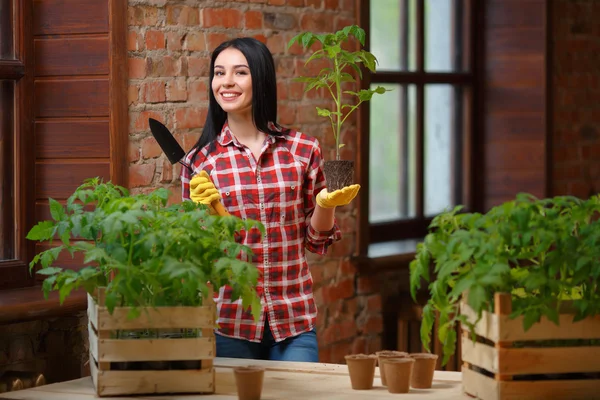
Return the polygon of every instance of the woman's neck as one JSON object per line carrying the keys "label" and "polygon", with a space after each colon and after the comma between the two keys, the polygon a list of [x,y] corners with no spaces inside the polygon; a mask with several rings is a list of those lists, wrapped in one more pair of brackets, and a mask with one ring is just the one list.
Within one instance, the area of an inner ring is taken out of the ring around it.
{"label": "woman's neck", "polygon": [[262,144],[266,134],[257,129],[253,122],[252,116],[251,112],[246,114],[228,114],[227,118],[229,127],[232,132],[239,142],[249,147],[258,143]]}

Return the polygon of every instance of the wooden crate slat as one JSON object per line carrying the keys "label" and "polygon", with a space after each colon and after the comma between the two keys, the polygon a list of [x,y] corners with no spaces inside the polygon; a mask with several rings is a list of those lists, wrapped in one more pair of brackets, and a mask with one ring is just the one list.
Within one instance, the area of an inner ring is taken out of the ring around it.
{"label": "wooden crate slat", "polygon": [[597,380],[546,380],[544,381],[503,381],[499,382],[499,391],[503,399],[535,400],[542,399],[558,399],[583,400],[598,399],[600,395],[600,382]]}
{"label": "wooden crate slat", "polygon": [[89,344],[89,351],[91,355],[92,357],[93,355],[93,360],[89,360],[92,364],[94,359],[96,361],[98,361],[99,356],[98,351],[98,338],[96,332],[95,332],[91,322],[89,320],[88,324]]}
{"label": "wooden crate slat", "polygon": [[567,314],[561,314],[559,317],[559,326],[542,316],[541,322],[535,324],[526,332],[523,331],[523,317],[511,319],[507,316],[499,316],[499,341],[523,341],[544,340],[567,339],[595,339],[600,338],[600,315],[593,318],[589,318],[573,323],[573,315]]}
{"label": "wooden crate slat", "polygon": [[500,381],[497,381],[492,378],[483,375],[463,366],[462,371],[463,387],[463,391],[479,399],[492,400],[500,400],[499,391],[499,385]]}
{"label": "wooden crate slat", "polygon": [[100,396],[111,396],[127,394],[172,393],[203,393],[214,392],[214,369],[191,370],[149,371],[98,371],[98,386],[97,391]]}
{"label": "wooden crate slat", "polygon": [[462,357],[463,361],[477,366],[494,373],[499,373],[498,359],[498,355],[495,348],[478,342],[473,342],[470,337],[463,336],[461,339],[462,347]]}
{"label": "wooden crate slat", "polygon": [[[586,372],[600,372],[600,347],[584,346],[580,347],[531,348],[505,348],[493,349],[498,361],[499,374],[517,375],[520,374],[552,374]],[[596,384],[600,389],[600,382],[596,380]]]}
{"label": "wooden crate slat", "polygon": [[201,338],[191,338],[171,339],[167,338],[153,339],[100,339],[98,342],[98,356],[97,361],[110,362],[143,361],[168,361],[212,359],[215,355],[213,350],[214,344],[214,337],[203,337]]}
{"label": "wooden crate slat", "polygon": [[[569,314],[559,314],[559,326],[542,316],[541,322],[535,324],[526,332],[523,331],[523,316],[512,319],[507,315],[497,315],[484,311],[481,319],[477,324],[475,328],[476,334],[494,342],[515,341],[550,340],[561,339],[593,339],[600,338],[600,316],[583,320],[573,323],[573,315]],[[465,315],[470,322],[475,322],[477,319],[477,313],[467,304],[463,302],[461,305],[461,313]]]}
{"label": "wooden crate slat", "polygon": [[[499,321],[498,320],[498,316],[492,313],[484,312],[481,318],[475,326],[475,333],[480,336],[495,342],[499,341],[498,328]],[[466,316],[468,321],[474,323],[477,319],[477,314],[465,301],[460,303],[460,313]]]}
{"label": "wooden crate slat", "polygon": [[98,326],[98,321],[97,306],[94,301],[91,295],[88,292],[87,296],[88,300],[88,306],[87,311],[89,324],[90,322],[96,331]]}
{"label": "wooden crate slat", "polygon": [[143,329],[196,328],[200,329],[207,328],[213,328],[215,323],[213,307],[209,306],[203,307],[170,307],[148,308],[147,311],[143,311],[138,318],[133,319],[127,318],[131,308],[127,307],[115,308],[113,314],[109,314],[108,309],[104,307],[98,307],[98,317],[99,323],[98,330],[128,330]]}
{"label": "wooden crate slat", "polygon": [[484,343],[474,342],[468,337],[462,337],[463,355],[463,361],[497,374],[507,375],[540,374],[553,374],[579,372],[600,372],[600,347],[589,346],[575,347],[535,348],[495,348]]}

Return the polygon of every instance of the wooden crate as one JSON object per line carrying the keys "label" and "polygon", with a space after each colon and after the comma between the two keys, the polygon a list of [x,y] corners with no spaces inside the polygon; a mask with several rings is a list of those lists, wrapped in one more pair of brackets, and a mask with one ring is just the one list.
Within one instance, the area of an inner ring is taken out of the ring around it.
{"label": "wooden crate", "polygon": [[[541,342],[532,347],[532,341],[582,339],[600,339],[600,316],[572,323],[573,314],[567,310],[559,315],[559,326],[544,318],[525,332],[522,323],[522,317],[510,319],[512,304],[510,295],[497,293],[495,297],[495,313],[484,312],[481,319],[476,326],[477,341],[474,343],[465,325],[462,336],[463,388],[465,393],[483,400],[562,398],[573,400],[600,398],[600,346],[546,347]],[[461,303],[461,312],[473,323],[478,315],[465,303]]]}
{"label": "wooden crate", "polygon": [[[194,307],[163,307],[142,309],[141,315],[134,319],[127,318],[130,308],[124,307],[116,307],[112,316],[104,306],[103,293],[99,292],[97,303],[93,297],[88,295],[88,321],[91,376],[98,396],[178,393],[215,393],[215,372],[213,366],[216,348],[213,328],[215,324],[216,310],[213,302],[210,306]],[[201,329],[202,337],[181,338],[118,339],[115,333],[122,330],[143,330],[145,329],[159,330],[180,329]],[[197,362],[198,369],[149,369],[149,362],[171,362],[173,361]],[[145,369],[135,370],[117,370],[115,366],[137,361]]]}

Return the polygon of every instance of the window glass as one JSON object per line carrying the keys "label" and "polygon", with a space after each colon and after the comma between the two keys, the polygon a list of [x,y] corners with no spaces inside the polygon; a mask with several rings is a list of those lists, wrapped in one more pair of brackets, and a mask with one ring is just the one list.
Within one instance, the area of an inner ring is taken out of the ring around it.
{"label": "window glass", "polygon": [[370,15],[370,51],[378,58],[378,71],[401,71],[414,70],[416,65],[415,54],[416,45],[415,4],[416,0],[379,0],[371,2]]}
{"label": "window glass", "polygon": [[450,85],[427,85],[425,89],[424,162],[424,210],[425,216],[433,216],[456,204],[461,192],[462,161],[463,103],[462,88]]}
{"label": "window glass", "polygon": [[13,26],[12,0],[0,0],[0,60],[2,59],[6,60],[15,58],[14,49]]}
{"label": "window glass", "polygon": [[392,90],[381,96],[374,96],[370,102],[370,164],[369,168],[370,216],[370,222],[382,222],[415,216],[416,165],[415,136],[416,93],[414,85],[383,84],[384,88]]}
{"label": "window glass", "polygon": [[424,12],[425,24],[425,70],[439,72],[459,72],[463,70],[463,66],[467,65],[466,60],[466,54],[462,51],[465,47],[463,41],[464,41],[463,32],[465,32],[464,17],[465,5],[463,0],[425,0]]}

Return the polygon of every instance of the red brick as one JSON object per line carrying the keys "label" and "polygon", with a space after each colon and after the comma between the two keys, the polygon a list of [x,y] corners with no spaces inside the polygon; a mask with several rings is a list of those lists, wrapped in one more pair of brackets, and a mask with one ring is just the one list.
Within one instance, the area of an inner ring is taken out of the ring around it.
{"label": "red brick", "polygon": [[145,39],[146,49],[151,50],[165,49],[165,37],[163,32],[155,30],[150,30],[146,32]]}
{"label": "red brick", "polygon": [[352,297],[354,294],[354,279],[353,278],[349,279],[345,279],[339,282],[333,283],[324,289],[324,301],[329,302]]}
{"label": "red brick", "polygon": [[231,39],[231,35],[224,33],[220,33],[212,32],[210,33],[209,33],[207,38],[208,50],[212,51],[218,46],[225,41]]}
{"label": "red brick", "polygon": [[166,40],[167,42],[167,49],[171,51],[178,51],[182,49],[182,47],[184,39],[181,33],[177,32],[167,32]]}
{"label": "red brick", "polygon": [[189,101],[194,102],[208,101],[208,93],[207,84],[206,80],[197,80],[199,81],[190,82],[188,91],[189,95]]}
{"label": "red brick", "polygon": [[304,90],[305,84],[301,82],[290,82],[288,85],[288,95],[290,100],[300,100],[303,98],[304,94]]}
{"label": "red brick", "polygon": [[146,59],[142,58],[128,58],[128,75],[129,79],[141,79],[146,77],[147,73],[147,63]]}
{"label": "red brick", "polygon": [[128,33],[127,42],[127,47],[128,51],[138,51],[144,49],[140,46],[140,42],[138,39],[139,36],[137,32],[133,31],[129,31]]}
{"label": "red brick", "polygon": [[252,37],[257,40],[264,44],[266,44],[268,39],[267,38],[265,35],[261,34],[256,34],[258,35],[253,35]]}
{"label": "red brick", "polygon": [[320,9],[322,5],[322,0],[305,0],[305,6],[310,7],[317,9]]}
{"label": "red brick", "polygon": [[366,323],[365,321],[364,325],[359,325],[359,329],[361,329],[363,333],[368,334],[372,334],[370,333],[377,334],[383,332],[383,320],[381,315],[375,315],[367,318]]}
{"label": "red brick", "polygon": [[185,78],[175,78],[175,79],[168,81],[166,87],[166,99],[170,102],[186,101],[188,97],[186,81]]}
{"label": "red brick", "polygon": [[325,329],[319,341],[324,346],[352,338],[356,335],[356,324],[354,320],[347,320],[332,324]]}
{"label": "red brick", "polygon": [[342,29],[347,26],[353,25],[355,19],[338,16],[335,20],[334,26],[334,30],[337,31]]}
{"label": "red brick", "polygon": [[185,41],[185,49],[192,51],[202,51],[206,50],[205,34],[201,32],[191,32],[187,34]]}
{"label": "red brick", "polygon": [[209,59],[204,57],[200,58],[188,57],[187,61],[188,65],[188,76],[193,77],[207,77],[209,72]]}
{"label": "red brick", "polygon": [[262,29],[263,25],[263,12],[254,10],[249,10],[244,13],[244,27],[247,29]]}
{"label": "red brick", "polygon": [[364,337],[356,337],[353,342],[352,347],[352,353],[355,354],[367,354],[368,352],[368,348],[367,339]]}
{"label": "red brick", "polygon": [[278,118],[280,123],[284,125],[289,125],[293,124],[296,120],[296,107],[290,105],[284,104],[278,104]]}
{"label": "red brick", "polygon": [[174,185],[168,189],[170,189],[170,194],[167,203],[169,205],[182,203],[182,195],[180,185]]}
{"label": "red brick", "polygon": [[152,135],[142,140],[141,147],[141,158],[146,160],[158,157],[163,153],[155,138]]}
{"label": "red brick", "polygon": [[333,21],[333,17],[327,14],[317,13],[307,13],[302,16],[300,22],[300,26],[303,31],[309,31],[317,33],[329,32]]}
{"label": "red brick", "polygon": [[293,58],[289,57],[280,57],[275,60],[276,66],[276,71],[278,79],[295,76],[295,62]]}
{"label": "red brick", "polygon": [[152,163],[148,164],[134,164],[129,167],[129,187],[140,187],[147,186],[151,184],[153,180],[155,169],[155,164]]}
{"label": "red brick", "polygon": [[352,353],[352,348],[353,340],[348,340],[350,341],[337,343],[331,346],[331,352],[330,359],[328,362],[332,363],[341,364],[345,364],[345,355],[348,355]]}
{"label": "red brick", "polygon": [[153,118],[163,122],[164,118],[163,115],[158,112],[152,111],[143,111],[138,114],[133,113],[130,119],[130,132],[134,133],[144,131],[149,131],[148,119]]}
{"label": "red brick", "polygon": [[140,91],[141,91],[141,97],[143,102],[148,103],[158,103],[166,101],[166,96],[165,83],[162,81],[147,81],[142,83]]}
{"label": "red brick", "polygon": [[129,143],[128,152],[128,159],[129,163],[136,162],[140,159],[140,149],[138,144],[130,141]]}
{"label": "red brick", "polygon": [[202,17],[203,25],[207,27],[239,28],[242,28],[242,15],[241,11],[237,9],[217,8],[206,8],[202,10]]}
{"label": "red brick", "polygon": [[207,113],[205,108],[182,108],[176,110],[175,115],[175,124],[177,129],[199,128],[204,125]]}
{"label": "red brick", "polygon": [[300,7],[304,6],[304,0],[287,0],[286,3],[286,5],[293,7]]}
{"label": "red brick", "polygon": [[172,165],[169,161],[168,159],[164,159],[162,165],[161,175],[160,182],[163,183],[167,183],[172,181],[173,179],[173,169]]}
{"label": "red brick", "polygon": [[367,297],[367,310],[371,313],[380,313],[382,310],[382,299],[380,294],[376,294]]}
{"label": "red brick", "polygon": [[286,49],[287,43],[284,36],[280,34],[273,34],[267,38],[267,46],[273,55],[284,54]]}
{"label": "red brick", "polygon": [[128,7],[128,26],[153,26],[157,24],[158,20],[158,10],[156,7],[152,7],[146,6],[139,5]]}
{"label": "red brick", "polygon": [[172,25],[185,25],[189,26],[198,25],[199,21],[199,9],[187,6],[178,6],[167,6],[166,12],[166,16],[167,24]]}
{"label": "red brick", "polygon": [[364,276],[357,279],[357,294],[369,294],[378,291],[379,287],[378,277],[374,276]]}
{"label": "red brick", "polygon": [[130,105],[134,105],[138,103],[139,91],[139,86],[134,84],[130,84],[128,88],[128,104]]}
{"label": "red brick", "polygon": [[339,0],[325,0],[325,8],[331,10],[337,10],[339,7]]}
{"label": "red brick", "polygon": [[288,86],[287,82],[279,81],[277,84],[277,97],[278,101],[287,100],[288,96],[287,92]]}
{"label": "red brick", "polygon": [[149,59],[148,66],[149,76],[160,77],[167,77],[180,76],[182,72],[182,63],[181,59],[175,59],[171,56],[164,56],[160,57]]}

